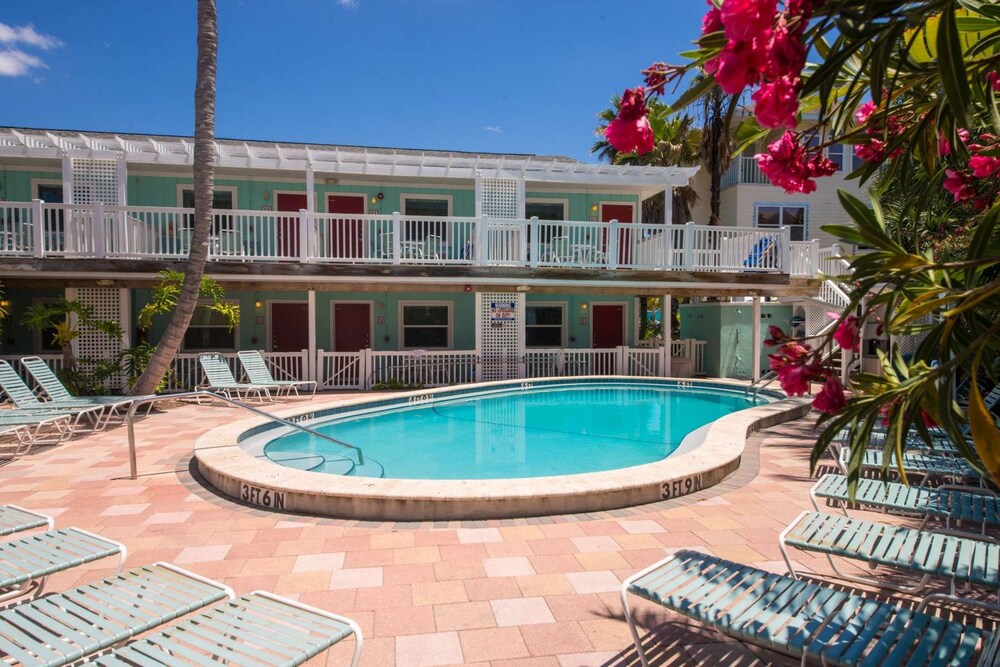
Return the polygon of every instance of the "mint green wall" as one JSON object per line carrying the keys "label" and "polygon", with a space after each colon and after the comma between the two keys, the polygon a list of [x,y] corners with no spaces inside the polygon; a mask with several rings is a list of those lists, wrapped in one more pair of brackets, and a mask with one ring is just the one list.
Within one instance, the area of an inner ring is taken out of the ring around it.
{"label": "mint green wall", "polygon": [[14,354],[29,355],[43,352],[38,347],[36,341],[36,334],[22,324],[24,311],[39,300],[63,298],[64,294],[64,289],[34,289],[28,290],[12,288],[5,286],[3,298],[9,302],[8,310],[10,315],[3,323],[0,335],[0,354]]}
{"label": "mint green wall", "polygon": [[62,180],[61,170],[51,171],[31,171],[9,170],[0,166],[0,198],[6,201],[16,201],[25,202],[30,201],[34,196],[31,186],[31,179]]}
{"label": "mint green wall", "polygon": [[[526,199],[569,199],[568,219],[575,221],[587,221],[592,217],[598,217],[600,212],[599,207],[600,202],[626,202],[636,204],[639,196],[631,194],[568,193],[538,192],[526,191]],[[592,206],[598,206],[597,212],[592,210]]]}
{"label": "mint green wall", "polygon": [[[682,338],[693,338],[707,341],[705,356],[705,371],[709,376],[745,379],[751,377],[752,347],[752,303],[682,304],[680,310]],[[764,303],[761,309],[761,340],[767,337],[768,326],[774,324],[788,330],[788,321],[792,315],[792,306]],[[761,345],[761,370],[765,372],[768,368],[767,354],[774,350]]]}
{"label": "mint green wall", "polygon": [[[526,300],[528,304],[539,302],[556,303],[566,303],[567,331],[567,348],[589,348],[591,344],[591,313],[590,304],[595,303],[608,302],[623,303],[625,307],[626,329],[626,344],[632,344],[634,337],[634,299],[627,296],[603,295],[599,296],[572,294],[532,294],[528,293]],[[587,303],[587,309],[582,308]]]}

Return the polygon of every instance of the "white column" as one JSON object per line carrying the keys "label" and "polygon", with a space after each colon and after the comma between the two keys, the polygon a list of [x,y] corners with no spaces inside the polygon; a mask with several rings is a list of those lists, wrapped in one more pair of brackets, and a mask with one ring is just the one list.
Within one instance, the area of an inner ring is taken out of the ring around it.
{"label": "white column", "polygon": [[309,213],[313,213],[316,211],[315,200],[315,175],[312,166],[308,165],[305,172],[306,178],[307,204],[306,209]]}
{"label": "white column", "polygon": [[[72,158],[64,154],[62,158],[62,171],[63,203],[75,203],[75,199],[73,191],[73,173]],[[63,242],[65,250],[69,252],[75,252],[77,248],[76,231],[76,225],[73,219],[73,210],[67,210],[64,214],[64,238]]]}
{"label": "white column", "polygon": [[127,206],[127,167],[125,157],[120,157],[117,164],[118,206]]}
{"label": "white column", "polygon": [[318,380],[317,343],[316,290],[309,290],[307,294],[308,345],[308,361],[307,380]]}
{"label": "white column", "polygon": [[62,173],[63,201],[66,203],[74,203],[74,199],[72,189],[72,159],[67,155],[63,155],[62,160]]}
{"label": "white column", "polygon": [[664,224],[669,225],[673,224],[673,187],[667,187],[664,192],[665,196],[664,215]]}
{"label": "white column", "polygon": [[671,325],[672,321],[672,300],[670,294],[666,293],[661,298],[661,326],[664,350],[663,376],[668,377],[672,377],[672,356],[671,352],[672,342],[672,329]]}
{"label": "white column", "polygon": [[760,379],[761,353],[761,304],[762,298],[758,295],[753,296],[752,321],[752,338],[751,342],[752,346],[752,378],[755,382]]}

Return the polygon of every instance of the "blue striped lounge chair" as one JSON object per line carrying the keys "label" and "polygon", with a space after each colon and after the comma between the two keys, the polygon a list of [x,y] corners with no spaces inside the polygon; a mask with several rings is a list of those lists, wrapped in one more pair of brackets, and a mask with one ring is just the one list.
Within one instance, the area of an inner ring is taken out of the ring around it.
{"label": "blue striped lounge chair", "polygon": [[[71,427],[74,432],[96,431],[103,430],[107,424],[106,414],[108,405],[84,405],[74,402],[67,404],[56,401],[41,401],[23,381],[19,375],[7,361],[0,359],[0,388],[11,400],[23,415],[64,413],[73,415]],[[90,423],[89,429],[85,424]]]}
{"label": "blue striped lounge chair", "polygon": [[75,396],[68,391],[65,386],[45,361],[38,357],[24,357],[20,361],[51,401],[65,405],[78,404],[82,406],[91,405],[98,405],[107,406],[109,417],[116,417],[123,418],[129,406],[136,400],[143,397],[111,396]]}
{"label": "blue striped lounge chair", "polygon": [[19,532],[45,527],[49,530],[54,529],[54,521],[52,517],[35,512],[13,504],[0,505],[0,538]]}
{"label": "blue striped lounge chair", "polygon": [[232,399],[255,397],[261,402],[273,402],[271,390],[277,390],[277,387],[254,384],[239,383],[235,378],[225,358],[218,354],[208,354],[199,356],[199,361],[206,377],[206,382],[204,386],[207,390]]}
{"label": "blue striped lounge chair", "polygon": [[984,632],[981,628],[872,599],[689,550],[682,550],[626,579],[621,588],[621,602],[642,667],[649,667],[650,663],[629,604],[630,595],[639,597],[703,624],[727,636],[763,648],[824,665],[876,665],[885,667],[935,665],[995,667],[997,635]]}
{"label": "blue striped lounge chair", "polygon": [[[1000,611],[1000,543],[947,533],[886,524],[835,514],[804,511],[778,537],[779,548],[792,577],[797,578],[788,551],[789,547],[826,555],[837,576],[846,580],[909,593],[918,593],[934,577],[948,580],[951,587],[950,600],[966,605]],[[847,573],[839,568],[834,556],[863,562],[871,566],[884,566],[922,576],[920,581],[911,586],[896,584],[886,580]],[[980,586],[997,594],[997,604],[955,596],[957,584]]]}
{"label": "blue striped lounge chair", "polygon": [[271,386],[277,387],[276,393],[288,396],[293,391],[298,398],[300,386],[312,389],[311,397],[315,397],[318,386],[317,381],[281,380],[275,380],[272,375],[265,359],[260,351],[256,350],[239,351],[238,357],[246,375],[252,385]]}

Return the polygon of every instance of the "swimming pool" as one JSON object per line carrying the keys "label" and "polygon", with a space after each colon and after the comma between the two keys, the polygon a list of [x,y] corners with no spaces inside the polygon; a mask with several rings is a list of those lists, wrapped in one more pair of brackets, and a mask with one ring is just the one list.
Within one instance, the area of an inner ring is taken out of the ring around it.
{"label": "swimming pool", "polygon": [[358,465],[342,447],[303,432],[290,433],[266,443],[262,451],[272,462],[304,470],[330,474],[401,479],[494,479],[539,477],[594,472],[645,464],[663,459],[674,453],[689,434],[723,416],[765,402],[748,398],[743,391],[606,382],[550,386],[505,388],[421,403],[407,404],[373,412],[347,413],[308,426],[364,450],[364,465]]}
{"label": "swimming pool", "polygon": [[[198,473],[221,493],[261,508],[366,520],[424,521],[503,518],[591,512],[669,500],[713,487],[739,468],[750,433],[806,414],[810,409],[810,399],[790,399],[768,388],[760,392],[768,402],[750,407],[744,382],[609,376],[584,378],[545,378],[477,384],[391,394],[371,394],[312,401],[280,412],[287,420],[330,431],[334,436],[363,446],[365,466],[357,466],[357,451],[345,449],[337,455],[292,436],[293,429],[261,417],[233,421],[203,434],[196,442],[195,456]],[[558,414],[569,406],[579,408],[572,416]],[[404,428],[420,428],[404,438]],[[402,476],[436,474],[439,478]],[[436,440],[434,447],[419,444]]]}

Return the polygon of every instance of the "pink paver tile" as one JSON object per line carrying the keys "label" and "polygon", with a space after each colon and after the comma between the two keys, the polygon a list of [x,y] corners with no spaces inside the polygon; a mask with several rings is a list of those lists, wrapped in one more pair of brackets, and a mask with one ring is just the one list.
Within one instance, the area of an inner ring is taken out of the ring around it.
{"label": "pink paver tile", "polygon": [[297,573],[339,569],[343,568],[345,559],[345,552],[328,552],[325,553],[301,555],[296,558],[292,569],[292,573]]}
{"label": "pink paver tile", "polygon": [[233,545],[211,545],[213,546],[190,547],[184,548],[174,560],[177,564],[189,563],[210,562],[223,560],[231,549]]}
{"label": "pink paver tile", "polygon": [[638,534],[666,532],[660,524],[653,520],[619,520],[619,524],[628,534]]}
{"label": "pink paver tile", "polygon": [[414,606],[444,604],[470,601],[463,581],[444,581],[440,582],[418,583],[412,585],[412,597]]}
{"label": "pink paver tile", "polygon": [[531,575],[536,573],[527,557],[519,556],[514,557],[490,558],[483,560],[483,566],[487,577],[505,577]]}
{"label": "pink paver tile", "polygon": [[620,580],[610,571],[593,571],[589,572],[574,572],[566,573],[565,575],[570,584],[577,593],[591,593],[610,592],[619,590],[621,586]]}
{"label": "pink paver tile", "polygon": [[167,524],[177,524],[184,523],[192,516],[193,512],[188,511],[186,512],[166,512],[156,513],[147,518],[144,522],[146,525]]}
{"label": "pink paver tile", "polygon": [[497,528],[477,528],[475,529],[459,529],[456,531],[458,540],[461,544],[470,544],[479,543],[498,542],[502,542],[502,536]]}
{"label": "pink paver tile", "polygon": [[591,652],[587,653],[571,654],[557,656],[560,667],[602,667],[612,663],[618,654],[615,652]]}
{"label": "pink paver tile", "polygon": [[485,600],[515,597],[521,595],[520,588],[515,577],[499,577],[495,578],[471,579],[463,581],[469,601]]}
{"label": "pink paver tile", "polygon": [[379,567],[362,568],[335,570],[330,574],[329,589],[360,588],[377,587],[383,585],[383,568]]}
{"label": "pink paver tile", "polygon": [[517,626],[542,623],[552,623],[556,621],[543,597],[505,599],[489,601],[498,626]]}
{"label": "pink paver tile", "polygon": [[529,653],[518,628],[514,627],[504,627],[463,631],[459,632],[463,655],[467,661],[472,662],[528,657]]}
{"label": "pink paver tile", "polygon": [[612,536],[594,536],[592,537],[575,537],[571,539],[577,550],[585,553],[603,551],[618,551],[621,547]]}
{"label": "pink paver tile", "polygon": [[435,632],[435,624],[434,611],[432,607],[409,607],[397,608],[376,609],[374,617],[374,636],[393,636],[431,634]]}
{"label": "pink paver tile", "polygon": [[434,667],[444,665],[460,664],[464,662],[463,652],[458,633],[453,631],[397,637],[395,641],[395,667]]}
{"label": "pink paver tile", "polygon": [[142,503],[140,504],[117,504],[109,507],[100,513],[101,516],[123,516],[140,514],[152,506],[148,503]]}
{"label": "pink paver tile", "polygon": [[378,610],[392,608],[413,608],[411,585],[385,585],[378,587],[356,589],[355,608],[362,610]]}
{"label": "pink paver tile", "polygon": [[460,630],[478,628],[493,627],[497,625],[490,603],[485,601],[463,603],[441,604],[434,606],[436,626],[437,631]]}
{"label": "pink paver tile", "polygon": [[583,652],[591,650],[593,646],[576,621],[533,625],[526,625],[521,628],[522,637],[532,656],[552,656],[560,654]]}

